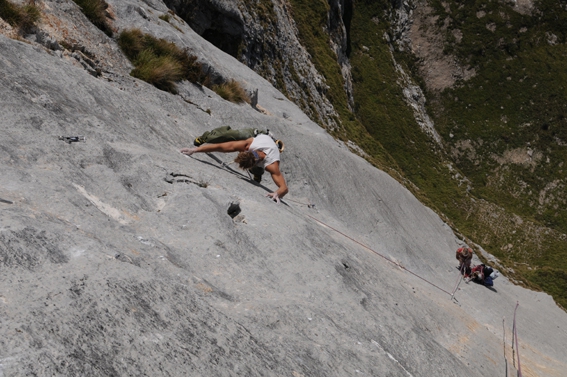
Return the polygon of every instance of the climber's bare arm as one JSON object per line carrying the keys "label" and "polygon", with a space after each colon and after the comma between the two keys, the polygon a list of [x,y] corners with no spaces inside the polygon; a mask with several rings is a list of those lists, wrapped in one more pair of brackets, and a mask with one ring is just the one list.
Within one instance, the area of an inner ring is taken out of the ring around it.
{"label": "climber's bare arm", "polygon": [[278,186],[278,190],[276,192],[279,198],[283,198],[288,192],[288,188],[284,177],[279,168],[279,161],[275,161],[275,162],[265,167],[265,170],[269,172],[274,182]]}
{"label": "climber's bare arm", "polygon": [[205,144],[195,148],[183,148],[179,152],[190,155],[194,153],[223,152],[221,153],[242,152],[247,151],[254,139],[250,138],[245,140],[233,141],[215,144]]}

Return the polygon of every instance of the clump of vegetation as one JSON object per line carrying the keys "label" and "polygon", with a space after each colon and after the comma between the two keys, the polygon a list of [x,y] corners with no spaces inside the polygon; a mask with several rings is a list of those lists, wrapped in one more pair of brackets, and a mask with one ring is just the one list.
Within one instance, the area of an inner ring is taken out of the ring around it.
{"label": "clump of vegetation", "polygon": [[216,85],[211,85],[211,77],[204,73],[202,65],[197,62],[197,57],[188,53],[188,50],[179,48],[175,44],[164,39],[159,39],[147,34],[142,33],[139,29],[124,30],[119,36],[118,43],[124,53],[134,65],[131,75],[147,82],[162,90],[177,94],[177,82],[185,80],[209,87],[226,100],[237,103],[245,102],[250,103],[250,99],[240,83],[234,80],[230,80]]}
{"label": "clump of vegetation", "polygon": [[113,35],[113,31],[108,21],[107,12],[108,4],[103,0],[73,0],[81,9],[83,13],[93,24],[111,38]]}
{"label": "clump of vegetation", "polygon": [[169,23],[171,19],[171,16],[168,14],[166,13],[161,15],[157,18],[159,18],[164,21]]}
{"label": "clump of vegetation", "polygon": [[197,62],[197,57],[189,54],[187,49],[181,49],[172,42],[156,38],[148,34],[144,34],[139,29],[123,30],[118,39],[118,43],[121,49],[134,65],[135,67],[131,75],[150,83],[160,89],[166,91],[176,94],[177,92],[176,82],[180,81],[184,79],[196,83],[206,84],[208,80],[206,75],[203,74],[201,64]]}
{"label": "clump of vegetation", "polygon": [[154,51],[147,49],[143,49],[138,55],[135,62],[136,67],[131,73],[131,75],[149,83],[150,83],[160,89],[173,93],[177,93],[175,82],[179,81],[183,79],[183,70],[181,65],[174,57],[167,55],[157,56]]}
{"label": "clump of vegetation", "polygon": [[214,85],[211,89],[224,99],[236,103],[244,103],[242,102],[250,103],[250,98],[242,86],[238,81],[230,80],[219,85]]}
{"label": "clump of vegetation", "polygon": [[31,31],[41,17],[40,9],[31,1],[22,6],[13,3],[7,0],[0,0],[0,18],[4,19],[7,23],[25,33]]}

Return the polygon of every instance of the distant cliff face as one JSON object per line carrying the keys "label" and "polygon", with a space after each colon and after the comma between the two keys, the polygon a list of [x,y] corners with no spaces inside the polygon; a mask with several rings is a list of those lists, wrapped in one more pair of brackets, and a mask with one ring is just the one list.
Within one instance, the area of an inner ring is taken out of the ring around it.
{"label": "distant cliff face", "polygon": [[[187,0],[167,0],[166,4],[185,20],[196,32],[223,51],[239,60],[263,76],[301,107],[304,111],[321,124],[332,129],[337,127],[337,114],[326,96],[327,86],[325,78],[315,69],[311,57],[300,40],[293,16],[294,10],[287,0],[261,1],[253,6],[245,0],[233,1]],[[334,0],[329,2],[328,8],[327,23],[323,32],[328,34],[340,66],[344,81],[344,89],[348,96],[350,107],[354,106],[352,95],[352,81],[348,56],[350,49],[349,31],[353,5],[351,0]]]}

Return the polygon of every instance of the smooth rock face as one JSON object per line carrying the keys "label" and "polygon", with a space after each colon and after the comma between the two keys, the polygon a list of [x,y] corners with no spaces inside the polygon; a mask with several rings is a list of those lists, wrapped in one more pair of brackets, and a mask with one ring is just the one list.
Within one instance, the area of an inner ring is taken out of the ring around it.
{"label": "smooth rock face", "polygon": [[[547,295],[512,285],[504,276],[496,279],[494,289],[461,282],[453,301],[450,295],[459,277],[453,252],[460,244],[448,226],[387,174],[378,170],[334,140],[260,76],[208,43],[176,17],[174,26],[157,18],[168,10],[162,2],[111,2],[117,29],[136,27],[189,48],[221,76],[242,81],[250,91],[258,89],[258,104],[265,111],[226,102],[208,89],[188,83],[180,83],[180,95],[169,94],[122,73],[128,66],[113,41],[85,23],[82,39],[88,51],[96,51],[102,74],[96,77],[67,53],[60,54],[35,42],[25,43],[0,36],[0,210],[0,376],[46,375],[65,376],[348,376],[477,376],[515,374],[511,346],[512,315],[518,301],[517,324],[523,375],[562,376],[566,370],[567,316]],[[197,154],[189,158],[177,152],[204,131],[222,125],[268,128],[287,144],[280,163],[291,192],[279,206],[264,197],[276,187],[267,176],[259,186],[231,163],[235,155]],[[45,1],[53,17],[70,26],[76,12],[59,10],[68,3]],[[86,136],[85,142],[65,143],[58,136]],[[240,212],[233,217],[231,210],[237,202]],[[87,45],[98,38],[106,44]]]}

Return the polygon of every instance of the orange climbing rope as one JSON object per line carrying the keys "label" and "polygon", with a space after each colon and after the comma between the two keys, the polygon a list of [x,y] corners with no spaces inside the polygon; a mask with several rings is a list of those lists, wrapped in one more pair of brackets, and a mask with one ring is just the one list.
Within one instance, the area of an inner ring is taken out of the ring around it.
{"label": "orange climbing rope", "polygon": [[449,294],[452,298],[454,294],[449,292],[420,276],[409,270],[403,266],[388,258],[369,247],[365,245],[353,238],[330,226],[312,216],[307,214],[306,216],[336,232],[356,243],[388,261],[394,264],[413,275],[424,281],[445,293]]}
{"label": "orange climbing rope", "polygon": [[[306,213],[307,217],[347,238],[391,263],[399,267],[422,280],[433,286],[443,292],[449,294],[453,298],[462,278],[462,274],[463,270],[461,269],[458,280],[452,293],[449,292],[409,270],[403,266],[360,242],[318,219]],[[512,342],[513,360],[515,364],[516,359],[514,354],[517,354],[517,377],[522,377],[518,341],[516,321],[516,312],[519,305],[518,301],[514,313],[512,335],[513,337]],[[506,341],[505,336],[505,329],[504,332],[504,355],[506,366],[506,377],[508,374],[508,362],[506,357],[505,346]],[[503,317],[503,327],[505,326]]]}
{"label": "orange climbing rope", "polygon": [[512,337],[513,335],[512,344],[512,348],[514,352],[514,341],[515,343],[515,351],[517,354],[517,377],[522,377],[519,349],[518,342],[517,330],[516,321],[516,312],[519,305],[519,303],[517,300],[517,304],[514,311],[513,324]]}

